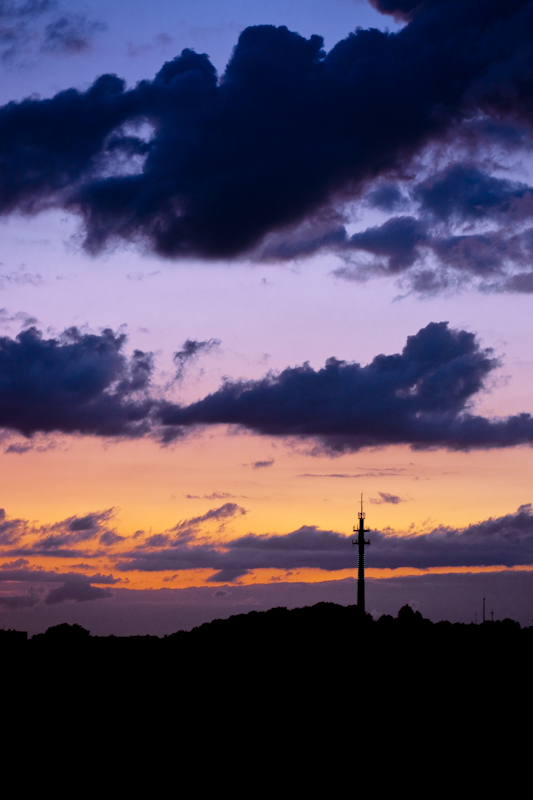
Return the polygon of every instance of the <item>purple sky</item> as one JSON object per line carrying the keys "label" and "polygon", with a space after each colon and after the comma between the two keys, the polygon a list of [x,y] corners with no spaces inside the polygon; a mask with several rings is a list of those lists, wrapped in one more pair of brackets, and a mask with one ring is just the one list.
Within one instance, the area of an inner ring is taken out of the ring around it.
{"label": "purple sky", "polygon": [[[247,535],[288,538],[303,529],[310,549],[313,530],[348,536],[355,521],[357,497],[364,491],[370,527],[378,533],[366,564],[377,571],[367,607],[386,614],[413,600],[428,617],[471,620],[484,592],[493,593],[495,614],[529,622],[529,537],[516,551],[511,545],[529,524],[533,462],[531,299],[533,291],[533,189],[531,80],[533,1],[426,0],[414,9],[408,0],[281,2],[135,0],[125,3],[14,0],[0,4],[0,335],[0,423],[4,522],[0,567],[25,559],[0,582],[0,626],[39,630],[61,621],[79,621],[101,632],[163,632],[249,608],[333,599],[355,603],[354,568],[342,559],[332,572],[325,561],[230,561],[226,545]],[[417,561],[408,540],[451,532],[451,548]],[[402,557],[386,560],[386,532],[397,537]],[[480,540],[468,550],[472,527],[485,521]],[[460,604],[441,599],[460,585]]]}

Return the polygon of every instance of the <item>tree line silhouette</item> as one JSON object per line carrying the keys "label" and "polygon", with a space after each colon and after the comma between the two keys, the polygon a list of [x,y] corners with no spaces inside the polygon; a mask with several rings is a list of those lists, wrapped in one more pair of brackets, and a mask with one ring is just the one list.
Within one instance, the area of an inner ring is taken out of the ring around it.
{"label": "tree line silhouette", "polygon": [[165,636],[92,636],[82,625],[62,623],[29,638],[24,631],[0,630],[1,667],[7,720],[21,720],[21,707],[44,717],[80,723],[80,707],[90,715],[129,719],[133,731],[141,719],[146,730],[165,730],[177,724],[183,736],[192,725],[200,742],[207,724],[211,731],[224,731],[228,725],[251,724],[257,729],[263,719],[286,735],[295,724],[302,735],[324,737],[324,731],[340,730],[352,737],[354,719],[364,720],[365,736],[380,737],[386,720],[404,721],[416,732],[419,721],[445,719],[450,726],[474,713],[488,725],[496,704],[501,714],[519,708],[529,691],[531,658],[533,654],[533,627],[524,627],[510,619],[479,624],[432,622],[405,604],[396,617],[385,615],[377,619],[358,613],[357,607],[322,602],[310,607],[253,611],[210,622]]}
{"label": "tree line silhouette", "polygon": [[283,647],[296,652],[313,642],[342,647],[355,641],[384,645],[406,639],[412,643],[418,641],[427,645],[441,643],[460,643],[465,646],[504,641],[508,644],[533,641],[533,627],[522,628],[515,620],[488,621],[479,624],[442,621],[434,623],[408,605],[403,606],[396,617],[385,615],[375,619],[368,613],[360,614],[357,605],[344,606],[329,602],[320,602],[312,606],[290,609],[279,606],[266,611],[253,611],[203,623],[189,631],[180,630],[170,635],[94,636],[79,624],[62,623],[48,628],[45,633],[36,634],[29,638],[27,632],[14,630],[0,630],[0,645],[5,649],[25,647],[36,653],[44,649],[82,648],[87,649],[104,647],[113,649],[128,648],[179,649],[184,652],[204,648],[247,649],[265,645]]}

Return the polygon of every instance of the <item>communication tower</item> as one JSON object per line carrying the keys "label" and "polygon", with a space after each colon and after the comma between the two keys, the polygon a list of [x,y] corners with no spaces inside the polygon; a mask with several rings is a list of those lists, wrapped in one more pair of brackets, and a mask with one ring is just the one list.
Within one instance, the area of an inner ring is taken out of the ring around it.
{"label": "communication tower", "polygon": [[363,494],[361,494],[361,509],[358,514],[359,522],[358,527],[354,526],[353,531],[358,534],[357,540],[352,540],[352,545],[358,547],[358,577],[357,604],[359,613],[365,615],[365,588],[364,584],[365,572],[365,556],[364,549],[366,545],[370,545],[370,541],[365,541],[364,536],[369,530],[364,527],[365,514],[363,511]]}

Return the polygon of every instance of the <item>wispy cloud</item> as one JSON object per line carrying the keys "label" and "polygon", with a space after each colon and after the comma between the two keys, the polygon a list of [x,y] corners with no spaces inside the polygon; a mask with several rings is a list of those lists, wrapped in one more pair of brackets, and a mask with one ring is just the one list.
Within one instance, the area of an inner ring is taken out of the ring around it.
{"label": "wispy cloud", "polygon": [[173,359],[177,369],[175,379],[180,382],[183,379],[186,369],[190,364],[198,359],[200,355],[208,353],[219,348],[221,344],[220,339],[210,338],[212,339],[201,341],[187,339],[183,344],[181,349],[173,354]]}
{"label": "wispy cloud", "polygon": [[385,492],[378,492],[379,498],[370,498],[370,503],[375,504],[391,504],[395,505],[406,501],[405,499],[397,495]]}
{"label": "wispy cloud", "polygon": [[91,19],[84,14],[72,12],[63,8],[63,3],[58,0],[1,0],[0,5],[0,59],[7,63],[15,64],[30,58],[35,58],[38,54],[73,55],[90,51],[96,36],[106,30],[107,26],[103,22]]}
{"label": "wispy cloud", "polygon": [[[149,551],[140,549],[119,554],[116,569],[125,572],[134,570],[151,571],[210,569],[217,571],[211,580],[229,582],[255,569],[280,569],[287,570],[309,568],[333,571],[356,568],[357,562],[351,537],[331,530],[323,530],[311,525],[305,525],[287,534],[257,535],[252,533],[219,544],[203,541],[199,543],[190,538],[187,542],[175,541],[172,545]],[[515,513],[482,521],[464,528],[437,527],[423,533],[400,533],[373,531],[369,534],[372,546],[367,562],[368,567],[393,569],[404,567],[425,569],[435,567],[468,567],[533,564],[533,511],[530,503],[520,507]]]}
{"label": "wispy cloud", "polygon": [[263,460],[259,460],[255,462],[252,463],[252,467],[255,469],[260,469],[267,468],[273,465],[275,460],[272,457],[271,459]]}

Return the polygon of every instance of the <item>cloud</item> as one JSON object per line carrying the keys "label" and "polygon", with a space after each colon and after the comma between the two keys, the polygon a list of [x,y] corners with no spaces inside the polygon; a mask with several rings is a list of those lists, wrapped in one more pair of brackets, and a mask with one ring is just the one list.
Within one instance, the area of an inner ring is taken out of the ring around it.
{"label": "cloud", "polygon": [[13,62],[29,56],[35,56],[38,52],[46,54],[72,55],[89,51],[92,47],[92,42],[95,36],[105,30],[107,26],[101,22],[91,20],[81,13],[62,12],[61,4],[55,0],[1,0],[0,5],[0,58],[4,61]]}
{"label": "cloud", "polygon": [[252,466],[254,469],[258,469],[267,468],[273,465],[274,464],[274,460],[272,457],[271,459],[265,460],[258,460],[260,461],[253,462]]}
{"label": "cloud", "polygon": [[[533,28],[533,0],[438,0],[418,4],[375,1],[379,10],[401,16],[407,23],[398,33],[359,29],[325,53],[320,35],[306,39],[284,27],[258,26],[243,30],[220,80],[207,56],[188,50],[164,65],[153,80],[144,80],[129,90],[119,77],[102,74],[86,92],[70,89],[44,100],[32,98],[0,108],[0,214],[33,213],[52,207],[67,209],[81,217],[87,251],[94,253],[123,240],[169,258],[196,257],[226,259],[255,252],[271,234],[287,234],[293,227],[328,217],[346,218],[345,202],[356,200],[378,180],[403,175],[411,163],[434,144],[448,148],[450,132],[473,119],[528,132],[532,121],[529,82],[533,58],[530,45]],[[404,230],[397,270],[407,264],[418,237],[416,226],[409,238]],[[377,231],[355,239],[352,244],[378,248]],[[331,245],[343,239],[342,224],[320,236]],[[482,147],[490,126],[480,124],[469,129]],[[52,29],[64,44],[77,38],[61,37],[63,14]],[[149,138],[134,131],[143,121],[153,129]],[[394,230],[381,231],[381,244]]]}
{"label": "cloud", "polygon": [[127,47],[127,55],[132,58],[136,58],[140,56],[144,56],[153,49],[165,50],[172,44],[173,38],[166,33],[160,33],[154,37],[151,43],[147,44],[138,44],[132,42],[128,42]]}
{"label": "cloud", "polygon": [[55,0],[1,0],[0,5],[0,20],[28,17],[29,18],[36,17],[57,7]]}
{"label": "cloud", "polygon": [[0,327],[9,328],[11,322],[15,322],[19,327],[24,328],[36,325],[38,321],[35,317],[25,312],[9,313],[6,308],[0,308]]}
{"label": "cloud", "polygon": [[[398,196],[410,195],[411,215],[391,217],[383,224],[369,228],[350,237],[344,232],[333,250],[344,257],[346,263],[333,272],[338,277],[359,282],[373,275],[389,275],[399,277],[416,292],[429,293],[472,283],[485,291],[508,291],[528,293],[533,291],[533,188],[525,184],[493,176],[467,161],[449,165],[442,171],[430,175],[412,186],[404,185],[403,194],[395,187]],[[376,205],[377,189],[368,194],[369,202]],[[359,258],[358,253],[370,254],[374,260]],[[390,194],[394,187],[383,186]]]}
{"label": "cloud", "polygon": [[371,4],[379,11],[384,14],[388,14],[399,20],[408,21],[413,18],[415,12],[432,5],[438,5],[430,1],[425,3],[424,0],[370,0]]}
{"label": "cloud", "polygon": [[118,535],[115,531],[111,530],[105,530],[99,537],[100,544],[107,546],[112,546],[124,540],[125,537]]}
{"label": "cloud", "polygon": [[[230,582],[254,569],[285,569],[309,568],[333,571],[357,568],[357,556],[352,544],[352,536],[305,525],[285,535],[258,535],[251,533],[219,545],[190,542],[152,552],[130,552],[122,555],[115,567],[121,571],[139,570],[143,571],[213,569],[217,572],[210,578],[210,582]],[[370,531],[371,547],[367,555],[367,567],[395,569],[401,567],[408,567],[425,569],[433,567],[506,566],[533,564],[533,513],[531,504],[525,504],[512,514],[486,520],[461,529],[439,526],[428,533],[410,534]]]}
{"label": "cloud", "polygon": [[104,589],[100,587],[91,585],[90,580],[80,575],[75,578],[71,578],[61,586],[51,591],[44,600],[45,605],[53,605],[64,602],[71,601],[79,603],[100,599],[112,598],[113,594],[109,589]]}
{"label": "cloud", "polygon": [[378,492],[380,498],[371,498],[370,501],[371,504],[391,504],[395,505],[406,501],[398,495],[391,494],[386,492]]}
{"label": "cloud", "polygon": [[[94,546],[98,544],[107,548],[112,547],[123,539],[110,527],[114,514],[114,508],[79,516],[72,516],[56,523],[38,526],[32,525],[27,521],[20,519],[8,520],[3,508],[0,512],[0,545],[7,549],[4,554],[19,555],[18,563],[23,563],[25,556],[36,556],[72,558],[95,556]],[[79,549],[79,545],[93,548],[93,552],[87,550]]]}
{"label": "cloud", "polygon": [[387,259],[387,270],[393,274],[400,272],[412,266],[419,256],[419,247],[425,243],[427,236],[426,227],[416,219],[408,216],[392,218],[382,225],[368,229],[351,237],[346,246],[351,249],[361,250]]}
{"label": "cloud", "polygon": [[24,272],[19,269],[15,270],[10,273],[0,273],[0,289],[4,290],[5,289],[12,285],[27,285],[38,286],[42,284],[42,278],[40,274]]}
{"label": "cloud", "polygon": [[366,366],[330,358],[322,369],[314,370],[309,364],[287,369],[278,374],[270,373],[260,380],[233,382],[227,380],[217,391],[190,405],[162,404],[158,413],[162,425],[177,428],[217,424],[236,425],[262,435],[312,439],[328,453],[357,451],[363,447],[408,444],[415,448],[445,447],[449,449],[464,450],[511,446],[533,442],[533,419],[529,413],[524,413],[501,419],[490,419],[471,413],[472,402],[498,364],[492,350],[482,348],[473,333],[450,329],[447,322],[431,323],[409,338],[401,354],[377,356]]}
{"label": "cloud", "polygon": [[[161,589],[115,589],[113,598],[105,601],[105,610],[96,603],[72,604],[68,611],[68,618],[89,630],[93,636],[136,636],[150,634],[162,637],[180,630],[189,630],[206,622],[252,611],[267,611],[273,608],[304,608],[318,603],[331,602],[347,606],[356,603],[357,587],[355,578],[338,579],[338,574],[331,573],[328,580],[312,583],[282,581],[224,586],[218,584],[180,589],[166,587]],[[529,570],[505,570],[479,573],[450,573],[395,577],[388,580],[368,580],[366,588],[367,606],[379,615],[388,614],[395,616],[403,605],[416,601],[423,616],[433,621],[446,620],[453,622],[473,623],[475,610],[481,620],[482,598],[486,596],[488,609],[495,609],[495,619],[518,619],[523,627],[531,626],[531,598],[533,590],[533,572]],[[2,627],[28,631],[29,636],[42,633],[48,628],[64,622],[66,609],[61,605],[43,605],[37,609],[1,610]]]}
{"label": "cloud", "polygon": [[[73,572],[64,573],[28,567],[27,562],[24,558],[3,566],[0,573],[0,585],[2,589],[0,595],[0,606],[15,608],[30,607],[42,602],[46,605],[53,605],[67,601],[83,602],[112,597],[112,591],[92,584],[112,585],[121,581],[111,575],[103,575],[99,573],[89,576]],[[5,587],[1,586],[6,582],[17,584],[21,583],[30,584],[28,592],[20,595],[5,592]],[[50,583],[62,585],[50,590],[44,598],[39,590],[40,585]]]}
{"label": "cloud", "polygon": [[81,14],[63,14],[45,27],[43,41],[41,48],[42,52],[50,52],[56,54],[77,54],[92,50],[92,40],[97,34],[106,30],[106,25],[98,21],[92,21]]}
{"label": "cloud", "polygon": [[148,432],[147,418],[153,403],[147,396],[152,370],[152,355],[137,349],[129,360],[122,352],[126,339],[125,334],[116,334],[107,328],[100,334],[81,333],[77,328],[66,329],[58,338],[45,339],[36,328],[32,327],[13,338],[0,337],[0,426],[30,436],[36,432],[80,433],[105,436],[138,436]]}
{"label": "cloud", "polygon": [[215,500],[240,497],[241,496],[234,495],[228,492],[215,491],[210,494],[209,495],[205,494],[201,496],[197,495],[186,494],[185,497],[187,499],[202,499]]}
{"label": "cloud", "polygon": [[493,518],[459,529],[439,527],[426,534],[402,536],[386,534],[379,534],[375,541],[377,553],[372,555],[372,563],[376,566],[389,566],[393,568],[404,566],[425,568],[431,566],[483,566],[502,565],[507,566],[529,564],[533,563],[533,516],[531,504],[524,504],[514,513],[497,518]]}
{"label": "cloud", "polygon": [[368,192],[365,199],[369,206],[388,212],[396,211],[407,205],[409,201],[402,193],[396,184],[384,182],[386,183],[379,184]]}
{"label": "cloud", "polygon": [[19,558],[14,561],[5,563],[0,566],[0,570],[9,570],[16,569],[29,566],[29,561],[24,558]]}
{"label": "cloud", "polygon": [[[43,453],[56,449],[56,443],[53,439],[45,440],[40,439],[44,443],[38,444],[36,440],[25,440],[21,442],[15,442],[8,445],[4,450],[5,454],[12,454],[23,455],[31,451]],[[4,431],[4,437],[8,438],[11,434]]]}
{"label": "cloud", "polygon": [[28,592],[24,594],[8,594],[0,595],[0,607],[4,609],[18,609],[31,608],[40,602],[41,598],[38,592],[31,587]]}
{"label": "cloud", "polygon": [[33,448],[31,443],[25,444],[19,443],[15,443],[8,446],[5,451],[6,454],[14,453],[20,455],[22,455],[32,450]]}
{"label": "cloud", "polygon": [[393,468],[385,468],[362,471],[355,473],[304,473],[296,476],[302,478],[329,478],[352,479],[357,479],[369,477],[387,477],[387,478],[406,475],[406,468]]}
{"label": "cloud", "polygon": [[235,503],[228,502],[217,508],[212,508],[202,515],[180,521],[169,531],[177,534],[180,541],[184,541],[192,537],[199,529],[202,524],[214,521],[221,524],[219,530],[223,528],[225,521],[234,517],[245,515],[248,511]]}
{"label": "cloud", "polygon": [[143,537],[144,532],[139,532],[133,537],[141,541],[136,548],[136,553],[155,551],[166,547],[178,549],[197,539],[198,535],[203,527],[215,523],[217,532],[220,533],[225,530],[227,523],[231,520],[247,514],[247,510],[235,503],[227,502],[221,506],[209,509],[204,514],[182,520],[164,533],[159,533]]}
{"label": "cloud", "polygon": [[[415,448],[441,447],[463,450],[513,446],[533,443],[533,419],[528,412],[494,420],[472,413],[473,402],[499,364],[491,349],[482,347],[472,332],[450,329],[447,322],[430,323],[409,338],[401,353],[377,356],[366,366],[330,357],[322,369],[314,370],[308,363],[250,381],[225,380],[218,390],[186,407],[155,396],[151,384],[153,355],[137,350],[128,358],[123,352],[126,336],[107,329],[98,334],[83,333],[72,327],[58,337],[47,339],[33,326],[14,338],[0,337],[0,427],[30,437],[36,433],[80,434],[113,437],[157,436],[164,444],[199,426],[231,424],[261,435],[301,438],[312,441],[319,452],[337,453],[355,451],[365,447],[408,444]],[[7,451],[22,454],[28,449],[23,441],[7,446]],[[255,470],[272,466],[274,458],[253,462]],[[101,531],[107,544],[117,534]],[[224,497],[214,492],[212,500]]]}
{"label": "cloud", "polygon": [[249,570],[240,568],[233,569],[222,569],[218,572],[208,578],[207,577],[207,582],[222,583],[232,583],[238,580],[238,578],[242,577],[250,572]]}
{"label": "cloud", "polygon": [[508,221],[510,215],[515,219],[533,217],[533,200],[532,189],[525,184],[495,177],[468,163],[455,163],[438,173],[431,175],[413,188],[413,198],[419,202],[422,211],[433,216],[437,219],[448,221],[468,222],[486,218],[489,214],[493,216],[500,215]]}
{"label": "cloud", "polygon": [[176,380],[182,380],[187,365],[198,358],[200,354],[209,352],[220,347],[221,341],[217,339],[213,338],[208,340],[202,341],[187,339],[183,344],[181,349],[173,354],[173,359],[177,367]]}
{"label": "cloud", "polygon": [[30,529],[29,523],[25,520],[21,519],[8,520],[4,509],[0,509],[0,546],[8,547],[18,543],[29,531]]}

